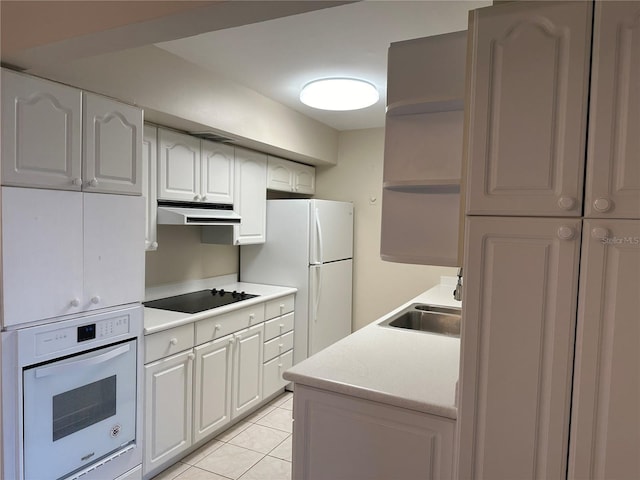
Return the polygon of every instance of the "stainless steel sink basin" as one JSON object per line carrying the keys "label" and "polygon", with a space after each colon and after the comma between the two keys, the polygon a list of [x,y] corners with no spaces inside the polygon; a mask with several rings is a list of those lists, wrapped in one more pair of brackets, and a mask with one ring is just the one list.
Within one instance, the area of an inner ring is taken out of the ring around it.
{"label": "stainless steel sink basin", "polygon": [[400,328],[423,332],[459,337],[460,333],[461,312],[460,309],[454,308],[440,307],[417,303],[414,303],[390,318],[379,324],[379,326]]}

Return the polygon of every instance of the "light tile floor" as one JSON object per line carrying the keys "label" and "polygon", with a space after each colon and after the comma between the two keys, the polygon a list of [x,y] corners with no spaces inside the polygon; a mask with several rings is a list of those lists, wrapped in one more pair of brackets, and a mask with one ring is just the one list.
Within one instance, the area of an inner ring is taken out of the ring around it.
{"label": "light tile floor", "polygon": [[171,467],[153,478],[154,480],[291,480],[292,440],[292,421],[293,393],[285,392],[267,405],[220,435]]}

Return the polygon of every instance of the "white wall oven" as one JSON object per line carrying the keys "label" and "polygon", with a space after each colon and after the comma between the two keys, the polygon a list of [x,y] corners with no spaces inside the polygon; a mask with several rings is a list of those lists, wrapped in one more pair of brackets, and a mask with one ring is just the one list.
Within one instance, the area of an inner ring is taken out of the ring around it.
{"label": "white wall oven", "polygon": [[[138,412],[141,407],[141,387],[138,383],[141,371],[141,355],[138,348],[142,326],[142,307],[136,306],[2,333],[3,369],[3,430],[5,449],[4,478],[27,479],[114,479],[139,465],[141,461],[141,449],[137,444],[142,435]],[[17,412],[13,419],[9,412]]]}

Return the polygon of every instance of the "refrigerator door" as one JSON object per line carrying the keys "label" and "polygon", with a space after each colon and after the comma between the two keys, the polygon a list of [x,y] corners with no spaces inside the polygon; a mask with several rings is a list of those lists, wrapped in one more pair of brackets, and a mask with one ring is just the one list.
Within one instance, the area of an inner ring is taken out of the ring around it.
{"label": "refrigerator door", "polygon": [[310,266],[309,271],[310,278],[309,283],[310,287],[309,304],[309,326],[308,351],[309,357],[351,333],[352,303],[352,260],[344,260],[327,264]]}
{"label": "refrigerator door", "polygon": [[309,201],[310,215],[310,255],[309,264],[314,265],[351,258],[353,254],[353,207],[352,203],[321,200],[313,200]]}

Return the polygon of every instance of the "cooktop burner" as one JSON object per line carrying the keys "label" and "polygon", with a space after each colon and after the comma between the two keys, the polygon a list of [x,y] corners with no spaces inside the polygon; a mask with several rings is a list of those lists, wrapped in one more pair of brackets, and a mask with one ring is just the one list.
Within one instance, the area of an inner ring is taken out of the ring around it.
{"label": "cooktop burner", "polygon": [[229,292],[222,289],[214,289],[210,290],[203,290],[175,296],[144,302],[143,305],[147,307],[192,314],[212,309],[244,300],[256,297],[257,295],[250,294],[235,291]]}

